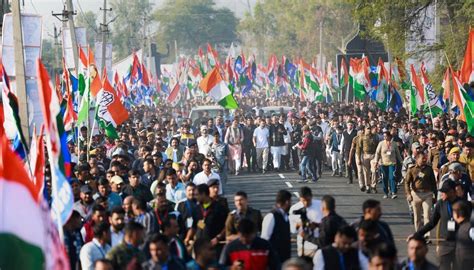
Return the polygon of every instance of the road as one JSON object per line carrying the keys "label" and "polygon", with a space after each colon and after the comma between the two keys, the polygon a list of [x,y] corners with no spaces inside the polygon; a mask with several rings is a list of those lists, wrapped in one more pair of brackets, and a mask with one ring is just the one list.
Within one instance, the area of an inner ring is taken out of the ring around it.
{"label": "road", "polygon": [[[249,204],[253,207],[261,210],[263,215],[269,212],[273,207],[277,191],[281,189],[286,189],[293,194],[292,204],[298,201],[298,190],[305,185],[311,187],[313,195],[316,199],[320,199],[324,195],[332,195],[336,200],[336,212],[345,218],[348,224],[360,218],[362,211],[362,203],[369,198],[373,198],[381,201],[382,210],[383,214],[382,219],[389,224],[394,235],[399,258],[405,257],[407,253],[406,243],[406,239],[408,235],[414,232],[414,228],[411,222],[407,204],[404,194],[399,191],[399,197],[396,199],[382,199],[383,194],[378,186],[378,194],[368,194],[364,193],[359,190],[358,184],[347,184],[347,179],[342,177],[332,177],[328,171],[323,172],[322,178],[316,183],[297,183],[299,177],[296,171],[276,173],[269,172],[265,174],[245,172],[238,176],[230,176],[227,183],[224,186],[225,195],[228,199],[230,207],[233,208],[233,195],[236,191],[241,190],[245,191],[248,195],[249,199]],[[434,250],[434,246],[430,244],[428,257],[431,262],[437,263]]]}

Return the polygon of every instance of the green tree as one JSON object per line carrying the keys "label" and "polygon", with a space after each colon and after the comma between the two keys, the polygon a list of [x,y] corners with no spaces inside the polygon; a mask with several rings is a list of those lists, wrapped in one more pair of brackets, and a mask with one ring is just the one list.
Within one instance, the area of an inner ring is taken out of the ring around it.
{"label": "green tree", "polygon": [[327,56],[327,61],[335,60],[335,55],[344,51],[344,44],[347,38],[354,30],[355,26],[351,16],[349,16],[352,5],[348,4],[343,0],[314,0],[290,1],[277,0],[256,3],[253,14],[247,13],[239,25],[239,32],[244,42],[245,47],[249,49],[258,49],[261,60],[268,58],[269,54],[284,55],[291,57],[302,57],[311,62],[319,52],[320,39],[319,34],[320,25],[322,24],[322,37],[321,42],[323,55]]}
{"label": "green tree", "polygon": [[99,28],[97,24],[97,16],[94,12],[90,11],[86,11],[86,12],[78,14],[76,22],[76,25],[80,27],[86,27],[87,42],[91,48],[94,48],[95,44],[95,40],[97,37],[99,33]]}
{"label": "green tree", "polygon": [[[469,0],[422,0],[416,1],[394,0],[390,1],[378,0],[348,0],[354,5],[353,16],[366,27],[362,34],[382,41],[390,51],[391,55],[405,59],[409,57],[423,59],[429,51],[431,57],[435,57],[437,63],[442,64],[437,66],[430,76],[435,86],[439,89],[442,80],[442,76],[448,64],[447,57],[456,70],[462,63],[469,28],[474,25],[474,2]],[[406,47],[406,40],[410,38],[422,40],[424,36],[423,26],[422,22],[427,18],[426,13],[434,8],[436,4],[438,36],[434,44],[427,46],[418,46],[408,51]]]}
{"label": "green tree", "polygon": [[54,45],[54,41],[49,39],[44,39],[42,42],[42,46],[41,59],[43,63],[51,73],[52,75],[54,70],[57,72],[62,69],[61,56],[62,52],[60,47],[59,46],[61,45]]}
{"label": "green tree", "polygon": [[143,39],[145,32],[145,26],[149,26],[151,23],[151,18],[152,6],[149,0],[136,0],[132,1],[124,0],[112,0],[111,6],[112,6],[114,16],[117,16],[111,27],[114,56],[115,59],[120,59],[129,55],[133,51],[142,48],[144,44]]}
{"label": "green tree", "polygon": [[163,7],[154,13],[154,18],[159,24],[159,39],[172,43],[175,39],[180,49],[185,52],[194,54],[199,46],[205,46],[208,42],[212,45],[229,45],[237,40],[236,28],[238,21],[233,12],[226,8],[215,8],[215,4],[213,0],[168,0]]}

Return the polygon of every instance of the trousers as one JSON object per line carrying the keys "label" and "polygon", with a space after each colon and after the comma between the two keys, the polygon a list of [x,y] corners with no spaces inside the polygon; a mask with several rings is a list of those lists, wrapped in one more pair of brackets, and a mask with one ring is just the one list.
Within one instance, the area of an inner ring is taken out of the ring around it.
{"label": "trousers", "polygon": [[333,172],[342,173],[342,157],[341,153],[336,151],[332,151],[331,154],[331,158],[332,170]]}
{"label": "trousers", "polygon": [[257,162],[259,168],[265,170],[267,169],[268,156],[269,150],[268,148],[256,148],[256,152]]}
{"label": "trousers", "polygon": [[[411,193],[413,200],[411,203],[413,209],[415,230],[416,231],[424,225],[428,223],[431,215],[431,211],[433,194],[432,192],[419,192],[411,191]],[[421,218],[423,213],[423,219]]]}

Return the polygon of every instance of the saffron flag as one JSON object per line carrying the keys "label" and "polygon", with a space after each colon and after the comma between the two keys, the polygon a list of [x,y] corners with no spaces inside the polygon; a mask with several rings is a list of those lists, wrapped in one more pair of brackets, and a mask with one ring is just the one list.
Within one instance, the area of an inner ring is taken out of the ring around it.
{"label": "saffron flag", "polygon": [[471,29],[469,33],[468,41],[466,47],[463,63],[460,70],[461,73],[459,78],[461,83],[469,83],[473,81],[474,81],[474,29]]}

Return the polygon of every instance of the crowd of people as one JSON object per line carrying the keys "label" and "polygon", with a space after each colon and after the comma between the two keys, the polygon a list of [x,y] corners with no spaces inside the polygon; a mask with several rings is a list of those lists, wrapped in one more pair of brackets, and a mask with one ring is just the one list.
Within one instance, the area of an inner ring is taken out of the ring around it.
{"label": "crowd of people", "polygon": [[[471,229],[471,195],[474,176],[474,137],[466,132],[466,124],[447,114],[435,117],[420,115],[409,117],[406,112],[382,112],[371,102],[357,102],[348,105],[336,102],[330,104],[302,102],[288,96],[272,99],[251,95],[239,99],[240,109],[215,116],[203,111],[196,120],[187,118],[190,108],[208,103],[202,99],[187,100],[175,108],[163,103],[155,108],[141,107],[132,109],[129,120],[119,127],[119,138],[114,140],[97,133],[91,137],[86,127],[81,127],[78,142],[68,142],[72,156],[74,177],[71,182],[75,201],[73,213],[64,226],[65,245],[72,269],[360,269],[439,269],[474,269],[474,244]],[[266,214],[251,206],[245,189],[229,195],[225,188],[230,175],[284,172],[299,174],[299,182],[306,184],[299,192],[299,201],[293,201],[290,191],[281,190],[277,193],[273,210]],[[348,185],[357,184],[368,199],[362,205],[360,221],[347,221],[336,213],[336,201],[330,193],[319,199],[313,198],[312,191],[323,174],[347,178]],[[407,199],[415,231],[407,240],[407,259],[398,261],[405,254],[398,254],[389,224],[381,220],[381,200]],[[439,262],[432,264],[426,258],[430,241],[435,244]],[[271,105],[293,107],[291,111],[276,110],[266,114],[257,108]],[[292,237],[296,238],[297,250],[292,252]],[[229,205],[227,198],[233,198],[233,205]]]}

